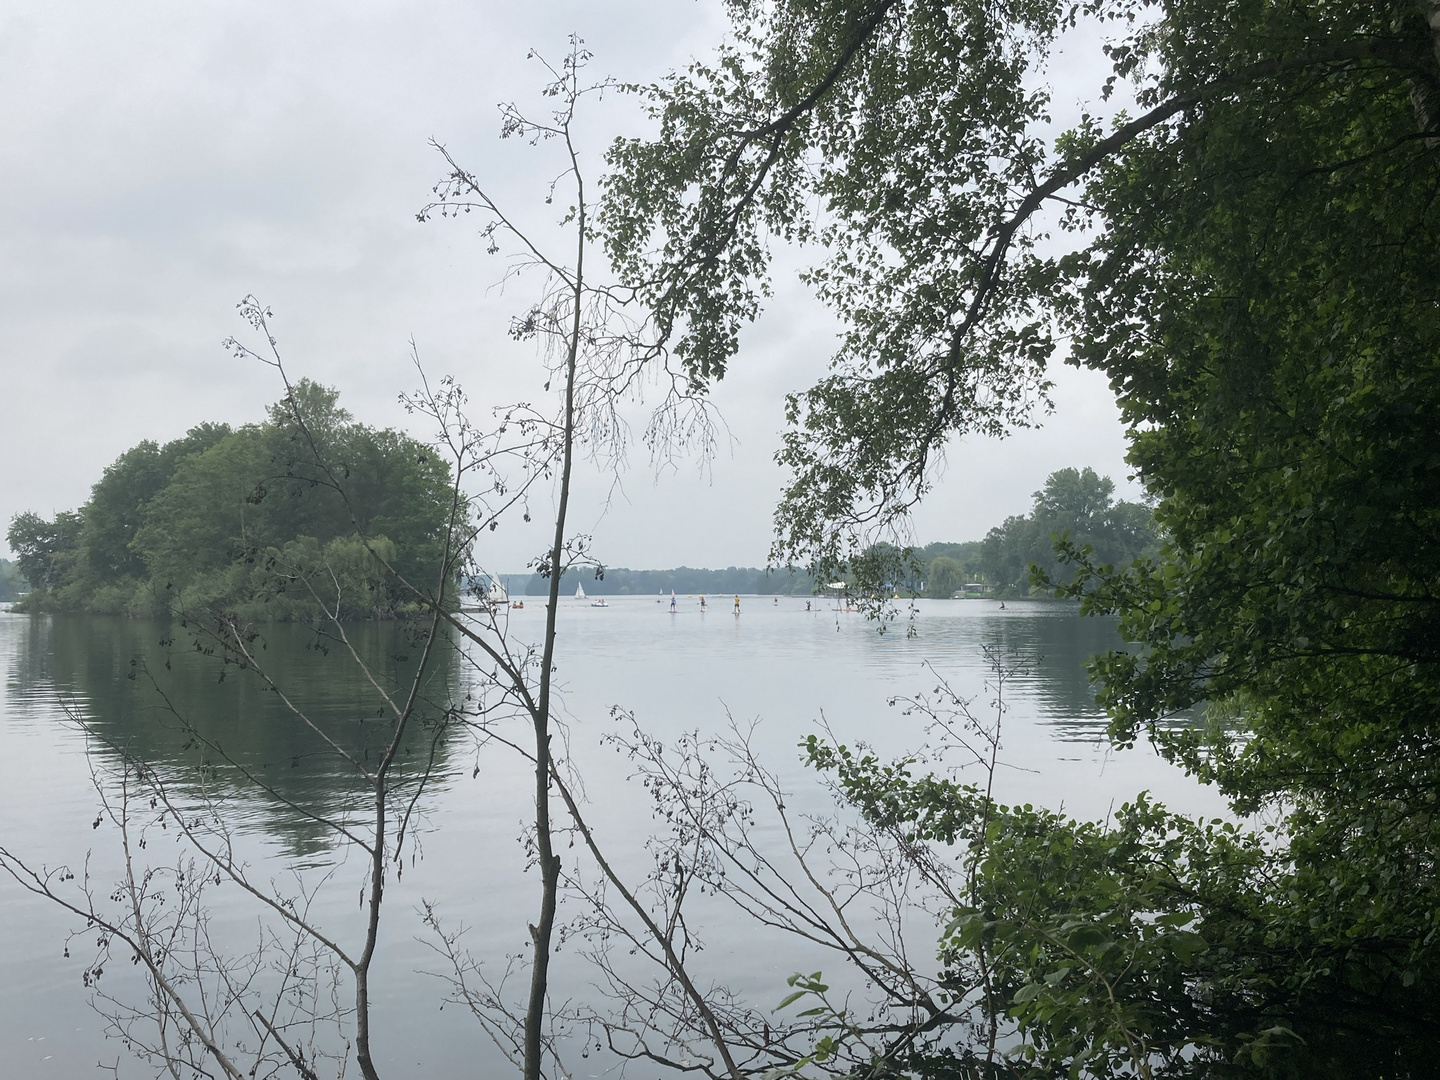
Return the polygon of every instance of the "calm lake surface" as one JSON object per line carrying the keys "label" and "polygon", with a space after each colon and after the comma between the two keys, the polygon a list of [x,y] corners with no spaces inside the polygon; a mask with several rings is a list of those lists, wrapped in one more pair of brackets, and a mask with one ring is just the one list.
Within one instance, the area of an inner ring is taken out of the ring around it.
{"label": "calm lake surface", "polygon": [[[1087,656],[1118,644],[1111,623],[1080,618],[1070,606],[1041,602],[919,601],[910,638],[901,622],[882,635],[862,617],[792,597],[744,597],[738,619],[727,596],[701,614],[697,599],[681,597],[677,615],[651,597],[617,597],[604,609],[562,600],[557,661],[570,754],[583,779],[593,824],[620,864],[639,870],[645,865],[644,839],[655,826],[626,758],[601,740],[630,730],[618,707],[660,739],[754,727],[751,743],[805,809],[830,805],[798,758],[797,742],[824,724],[843,742],[868,742],[888,756],[924,743],[924,720],[888,700],[930,693],[941,679],[989,716],[983,643],[1024,664],[1007,685],[997,792],[1002,801],[1035,803],[1098,819],[1143,789],[1176,810],[1209,816],[1224,813],[1221,802],[1143,747],[1122,753],[1108,749],[1083,669]],[[358,804],[349,776],[253,677],[219,666],[176,627],[124,620],[32,617],[0,612],[0,845],[38,864],[90,865],[103,891],[114,877],[114,837],[92,826],[99,805],[91,773],[114,765],[114,753],[88,739],[71,717],[82,717],[112,742],[157,763],[183,789],[204,755],[177,715],[311,814],[343,816]],[[372,979],[377,1017],[374,1045],[388,1077],[507,1074],[491,1044],[462,1008],[441,1008],[445,990],[418,912],[422,900],[435,902],[445,918],[468,925],[471,950],[500,959],[524,948],[536,901],[537,880],[523,872],[522,824],[530,803],[531,779],[512,752],[456,734],[433,743],[437,781],[417,804],[419,852],[387,894],[380,958]],[[88,953],[63,956],[73,921],[6,878],[0,880],[0,1068],[6,1076],[86,1077],[118,1060],[121,1077],[152,1075],[105,1035],[80,980]],[[224,792],[226,815],[254,865],[271,864],[270,874],[332,872],[337,887],[318,901],[317,915],[341,934],[353,930],[361,867],[340,863],[324,831],[275,800],[238,786]],[[373,695],[338,649],[322,650],[301,627],[267,628],[263,655],[277,682],[338,741],[361,752],[380,738]],[[745,926],[720,922],[709,931],[706,971],[754,994],[766,1008],[784,996],[786,975],[822,966],[801,950],[757,948]],[[354,645],[384,673],[402,680],[414,658],[399,627],[356,626]],[[483,670],[451,658],[430,676],[425,693],[437,704],[485,694]],[[253,914],[234,889],[214,892],[216,931],[253,934]],[[556,958],[556,985],[580,995],[593,977],[572,951]],[[545,611],[538,597],[510,616],[512,641],[538,638]],[[405,761],[431,760],[432,742],[420,731]],[[118,996],[128,989],[124,972],[106,986]]]}

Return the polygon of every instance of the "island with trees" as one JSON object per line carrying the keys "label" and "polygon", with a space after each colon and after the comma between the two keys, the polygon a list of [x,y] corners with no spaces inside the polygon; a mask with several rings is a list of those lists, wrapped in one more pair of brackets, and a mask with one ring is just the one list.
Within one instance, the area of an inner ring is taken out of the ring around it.
{"label": "island with trees", "polygon": [[376,429],[352,420],[331,389],[301,379],[263,422],[233,429],[224,423],[204,423],[163,446],[148,440],[124,452],[104,472],[84,506],[46,519],[30,511],[14,517],[6,536],[31,590],[20,603],[20,610],[152,616],[177,613],[223,612],[257,620],[307,618],[335,610],[350,618],[391,617],[417,607],[417,596],[398,581],[420,582],[436,590],[452,503],[449,469],[431,449],[399,431]]}

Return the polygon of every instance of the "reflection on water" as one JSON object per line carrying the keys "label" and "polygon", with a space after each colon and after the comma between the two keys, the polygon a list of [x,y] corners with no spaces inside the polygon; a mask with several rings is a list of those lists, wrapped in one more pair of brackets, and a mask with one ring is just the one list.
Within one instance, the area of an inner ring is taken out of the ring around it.
{"label": "reflection on water", "polygon": [[[645,731],[672,743],[684,733],[717,734],[757,719],[753,744],[793,793],[797,812],[826,812],[829,798],[799,760],[797,744],[823,721],[840,740],[869,742],[886,758],[926,742],[924,724],[886,700],[926,693],[938,675],[987,716],[985,644],[1026,664],[1009,686],[997,797],[1008,803],[1033,802],[1098,820],[1141,789],[1162,792],[1172,808],[1214,816],[1224,805],[1147,750],[1111,754],[1084,670],[1089,655],[1120,645],[1112,622],[1080,618],[1071,605],[1035,602],[921,601],[912,638],[898,625],[882,636],[861,617],[795,598],[742,598],[743,614],[683,596],[674,615],[653,597],[614,597],[605,610],[566,598],[560,606],[557,669],[565,748],[584,782],[589,816],[625,873],[644,874],[651,865],[644,841],[657,829],[651,799],[604,736],[616,730],[612,706],[631,711]],[[158,764],[169,782],[197,796],[205,783],[226,797],[226,821],[246,834],[246,853],[268,869],[332,862],[325,831],[287,802],[313,814],[344,818],[369,790],[254,674],[223,664],[177,626],[101,618],[43,618],[0,614],[0,760],[8,770],[0,787],[0,842],[12,841],[39,860],[81,862],[92,844],[98,860],[105,855],[81,740],[61,705],[67,703],[108,740]],[[439,1010],[443,990],[425,974],[437,967],[417,911],[432,901],[448,918],[467,924],[476,954],[499,959],[524,948],[537,894],[519,839],[532,806],[528,764],[496,741],[477,749],[466,736],[448,733],[434,742],[443,779],[426,799],[420,856],[387,885],[386,927],[377,957],[378,1041],[388,1077],[509,1074],[459,1009]],[[85,1007],[77,959],[59,960],[67,926],[57,914],[0,882],[0,1059],[17,1075],[83,1075],[120,1054]],[[342,649],[298,626],[270,626],[256,646],[268,670],[325,733],[358,757],[373,756],[390,732],[376,694]],[[783,996],[786,975],[822,967],[826,958],[762,946],[755,927],[732,915],[708,923],[707,975],[771,1003]],[[426,709],[402,756],[402,777],[428,758],[436,720],[451,701],[484,698],[486,664],[471,666],[459,650],[448,650],[424,682]],[[415,668],[416,650],[404,627],[390,624],[346,628],[383,686],[404,686]],[[354,860],[336,870],[320,911],[329,926],[351,927],[364,867]],[[587,994],[594,974],[568,950],[554,968],[560,996]],[[537,602],[507,615],[514,642],[537,641],[546,610]],[[213,915],[233,927],[251,916],[239,892],[217,890]],[[205,770],[218,756],[260,775],[275,795],[256,792],[229,766]],[[40,1064],[63,1041],[53,1064]]]}
{"label": "reflection on water", "polygon": [[[789,760],[796,736],[823,715],[843,725],[849,711],[866,739],[885,696],[913,694],[931,678],[920,665],[928,664],[984,713],[989,705],[982,645],[1020,669],[1010,682],[1007,743],[1016,749],[1012,767],[1033,769],[1064,745],[1099,753],[1105,742],[1106,717],[1096,704],[1085,666],[1095,654],[1122,646],[1112,619],[1080,618],[1072,605],[1046,602],[920,602],[912,638],[896,625],[884,636],[857,614],[803,609],[804,599],[784,598],[779,606],[756,597],[738,619],[726,611],[703,614],[692,597],[675,614],[643,598],[617,598],[605,612],[562,601],[558,701],[572,721],[605,715],[612,705],[634,710],[659,729],[691,727],[719,706],[782,727],[779,750]],[[205,638],[175,624],[100,617],[10,617],[6,619],[6,708],[9,719],[60,727],[70,711],[100,737],[101,757],[117,748],[162,768],[168,782],[195,796],[202,789],[229,799],[228,819],[237,827],[265,832],[290,853],[313,858],[327,848],[326,830],[303,813],[343,819],[369,798],[370,787],[324,740],[325,735],[362,761],[372,760],[390,738],[389,710],[340,642],[293,623],[265,626],[252,651],[276,686],[319,730],[312,730],[256,672],[225,661]],[[453,755],[470,752],[436,727],[453,700],[473,692],[473,671],[453,647],[438,649],[424,680],[421,707],[399,759],[401,781],[434,762],[436,800],[442,797]],[[413,630],[399,623],[350,625],[346,634],[383,689],[404,694],[420,653]],[[517,641],[539,636],[543,605],[516,614],[510,630]],[[882,742],[915,745],[924,733],[887,727]],[[241,769],[272,790],[257,793]]]}
{"label": "reflection on water", "polygon": [[[1008,684],[1023,701],[1018,710],[1027,720],[1048,727],[1052,739],[1059,742],[1099,744],[1107,743],[1108,716],[1097,703],[1089,672],[1090,662],[1100,654],[1131,648],[1120,638],[1114,617],[1081,617],[1076,605],[1054,601],[1009,601],[1005,609],[986,601],[943,601],[923,607],[918,623],[920,649],[930,655],[941,645],[951,662],[958,658],[960,667],[974,666],[984,645],[1008,668],[1016,669]],[[1176,723],[1190,722],[1189,712],[1174,717]]]}
{"label": "reflection on water", "polygon": [[1055,729],[1056,737],[1068,741],[1094,741],[1103,738],[1108,718],[1097,704],[1087,672],[1088,662],[1098,654],[1122,647],[1113,618],[1077,618],[1074,612],[1062,609],[1050,612],[1016,612],[1015,617],[991,619],[995,642],[1028,661],[1026,668],[1016,682],[1033,696],[1037,717]]}
{"label": "reflection on water", "polygon": [[[236,827],[262,830],[293,854],[312,856],[330,845],[325,829],[308,814],[343,821],[371,795],[369,783],[325,742],[327,738],[362,762],[372,762],[392,738],[392,713],[341,642],[297,624],[272,624],[249,646],[264,673],[224,655],[211,638],[173,623],[88,616],[25,619],[14,650],[5,692],[13,704],[43,722],[83,721],[102,760],[128,755],[157,767],[169,785],[185,794],[229,801],[226,818]],[[435,731],[454,689],[454,650],[438,649],[422,682],[421,704],[396,764],[400,782],[431,763],[443,776],[448,742]],[[403,702],[420,658],[414,632],[400,623],[347,626],[346,636],[381,688]]]}

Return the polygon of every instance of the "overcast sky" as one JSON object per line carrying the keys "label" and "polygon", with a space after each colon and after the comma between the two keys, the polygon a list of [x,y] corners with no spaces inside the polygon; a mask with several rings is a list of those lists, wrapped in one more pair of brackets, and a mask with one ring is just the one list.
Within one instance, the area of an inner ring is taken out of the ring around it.
{"label": "overcast sky", "polygon": [[[338,387],[344,405],[365,422],[429,433],[395,403],[415,382],[410,339],[430,374],[454,374],[478,403],[537,392],[534,356],[506,340],[506,318],[524,291],[495,289],[504,265],[486,253],[471,224],[415,221],[442,166],[428,139],[442,141],[527,221],[548,221],[542,185],[558,169],[553,156],[499,139],[498,101],[535,104],[543,73],[525,55],[532,48],[558,58],[573,30],[595,54],[592,72],[648,81],[708,50],[724,30],[717,3],[707,0],[343,3],[322,0],[170,2],[7,0],[0,12],[0,523],[27,509],[47,515],[79,506],[105,466],[140,439],[168,440],[201,421],[254,422],[282,393],[272,371],[228,357],[219,343],[244,329],[234,305],[249,292],[271,306],[290,371]],[[704,477],[695,465],[657,475],[642,451],[618,480],[583,476],[576,528],[594,533],[597,555],[609,565],[639,567],[764,565],[772,510],[784,478],[772,460],[783,424],[783,393],[803,388],[823,372],[835,326],[801,288],[785,278],[714,398],[734,437]],[[1057,366],[1057,411],[1040,431],[951,445],[943,483],[915,519],[918,541],[976,539],[1007,515],[1024,512],[1049,471],[1088,464],[1124,483],[1123,437],[1103,378]],[[613,100],[590,111],[583,125],[587,148],[597,155],[614,135],[639,133],[634,108]],[[496,533],[490,566],[517,572],[545,542],[538,525]],[[1094,53],[1061,58],[1056,99],[1061,113],[1102,76],[1074,69]]]}

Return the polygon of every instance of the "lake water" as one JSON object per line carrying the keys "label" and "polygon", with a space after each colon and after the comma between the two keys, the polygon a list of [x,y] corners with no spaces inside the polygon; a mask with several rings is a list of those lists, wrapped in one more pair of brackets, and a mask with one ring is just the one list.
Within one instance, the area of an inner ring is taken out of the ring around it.
{"label": "lake water", "polygon": [[[1174,809],[1209,816],[1225,812],[1220,801],[1144,748],[1111,751],[1084,675],[1085,658],[1118,642],[1111,625],[1050,602],[918,601],[910,637],[901,622],[882,635],[863,617],[799,598],[744,597],[738,618],[727,596],[702,614],[696,598],[681,597],[675,614],[655,598],[619,597],[604,609],[562,600],[557,661],[569,751],[583,782],[593,826],[621,866],[638,873],[646,866],[645,838],[655,828],[648,800],[627,759],[602,739],[631,730],[616,706],[660,739],[754,727],[751,744],[804,809],[825,810],[827,798],[799,760],[797,742],[824,724],[839,739],[897,755],[926,741],[923,718],[888,700],[931,692],[941,678],[988,717],[986,643],[1023,668],[1008,681],[996,789],[1002,801],[1035,803],[1098,819],[1142,789]],[[112,769],[116,756],[73,723],[80,716],[108,741],[153,761],[181,791],[217,793],[247,859],[268,875],[332,873],[313,910],[318,919],[354,941],[360,861],[343,862],[314,818],[350,815],[361,797],[348,773],[255,677],[219,665],[178,628],[123,620],[29,617],[0,612],[0,846],[37,864],[85,864],[105,891],[116,869],[114,835],[94,825],[98,802],[91,771]],[[445,990],[417,909],[433,901],[450,925],[468,924],[468,946],[494,963],[524,948],[536,901],[536,878],[524,873],[523,828],[532,781],[513,752],[456,733],[434,740],[421,728],[406,749],[406,769],[433,758],[438,778],[417,805],[419,853],[389,890],[373,992],[377,1027],[372,1040],[386,1077],[506,1074],[491,1044],[461,1008],[441,1008]],[[4,877],[0,881],[0,1056],[5,1076],[81,1077],[118,1062],[121,1077],[152,1075],[105,1035],[80,980],[88,954],[63,955],[73,920]],[[324,650],[300,627],[273,627],[263,633],[264,661],[276,682],[333,737],[362,755],[383,735],[373,694],[338,647]],[[756,995],[766,1009],[785,995],[785,975],[822,966],[798,944],[758,948],[751,929],[722,915],[709,926],[704,972]],[[399,627],[353,627],[354,645],[383,675],[402,680],[415,658]],[[426,682],[426,697],[438,706],[486,695],[484,668],[450,657]],[[197,772],[210,741],[265,780],[301,813],[215,773]],[[216,933],[253,934],[254,915],[234,888],[214,892]],[[584,995],[593,977],[572,949],[556,957],[556,986]],[[521,643],[538,637],[545,610],[536,598],[510,616],[510,638]],[[130,988],[123,971],[103,985],[121,997]]]}

